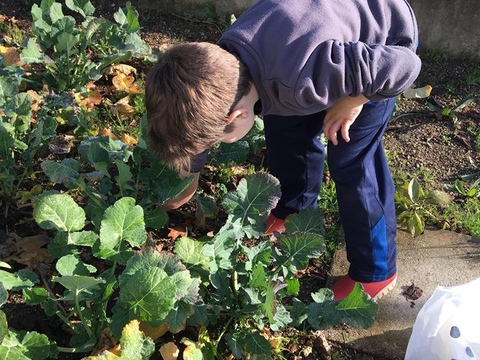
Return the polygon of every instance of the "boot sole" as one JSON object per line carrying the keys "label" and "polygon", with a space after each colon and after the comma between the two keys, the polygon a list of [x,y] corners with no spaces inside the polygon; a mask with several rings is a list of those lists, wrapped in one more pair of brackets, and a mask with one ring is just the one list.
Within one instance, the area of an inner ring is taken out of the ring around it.
{"label": "boot sole", "polygon": [[395,276],[395,277],[389,285],[384,288],[374,297],[373,296],[373,300],[378,301],[395,288],[397,280],[397,276]]}

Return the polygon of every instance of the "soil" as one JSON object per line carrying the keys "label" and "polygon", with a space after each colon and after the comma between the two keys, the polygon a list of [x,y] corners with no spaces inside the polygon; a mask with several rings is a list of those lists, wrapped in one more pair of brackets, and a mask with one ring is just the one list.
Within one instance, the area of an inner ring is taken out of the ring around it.
{"label": "soil", "polygon": [[[478,172],[476,165],[480,165],[480,101],[473,102],[462,108],[456,108],[464,99],[471,98],[480,99],[480,61],[447,58],[437,53],[421,53],[423,69],[415,84],[418,88],[431,84],[432,90],[429,99],[408,99],[401,97],[394,115],[384,136],[384,144],[390,160],[393,174],[397,184],[415,177],[428,190],[446,191],[445,184],[451,184],[461,176]],[[147,43],[157,49],[162,50],[173,43],[188,41],[204,41],[215,42],[221,34],[222,24],[210,23],[159,11],[137,9],[140,14],[140,23],[142,27],[142,36]],[[11,296],[8,303],[2,308],[8,315],[11,326],[19,329],[34,330],[45,333],[60,343],[66,339],[59,339],[58,334],[63,332],[59,324],[55,322],[46,324],[40,309],[22,306],[22,299],[18,296]],[[316,336],[290,332],[298,340],[298,344],[288,344],[285,359],[322,359]],[[30,17],[29,8],[20,0],[7,1],[0,0],[0,19],[13,22],[28,32]],[[319,283],[324,283],[329,265],[316,263],[309,268],[302,283],[303,291],[310,294],[309,288],[318,289]],[[30,209],[25,208],[20,218],[16,218],[15,223],[7,224],[20,236],[30,235],[35,231],[32,224]],[[94,4],[97,10],[95,15],[110,18],[122,3],[108,4],[102,2]],[[343,359],[374,359],[367,354],[358,354],[331,343]],[[456,120],[430,108],[428,103],[435,103],[445,110],[445,114],[449,108],[457,116]],[[298,357],[293,355],[299,347],[311,346],[314,350],[310,356]],[[60,360],[76,360],[82,357],[75,355],[61,355]],[[461,204],[462,198],[455,193],[450,193],[454,202]],[[0,243],[5,241],[4,229],[0,229]]]}

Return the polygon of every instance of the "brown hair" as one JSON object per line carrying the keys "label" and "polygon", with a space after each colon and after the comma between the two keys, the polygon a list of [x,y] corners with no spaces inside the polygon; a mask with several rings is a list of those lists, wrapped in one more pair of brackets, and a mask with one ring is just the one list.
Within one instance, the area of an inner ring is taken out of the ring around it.
{"label": "brown hair", "polygon": [[247,69],[235,56],[214,44],[198,42],[174,45],[158,58],[158,62],[149,73],[146,80],[146,101],[149,145],[153,154],[176,169],[189,169],[191,157],[202,152],[217,143],[224,133],[232,131],[232,127],[226,124],[227,117],[237,103],[250,89],[250,77]]}

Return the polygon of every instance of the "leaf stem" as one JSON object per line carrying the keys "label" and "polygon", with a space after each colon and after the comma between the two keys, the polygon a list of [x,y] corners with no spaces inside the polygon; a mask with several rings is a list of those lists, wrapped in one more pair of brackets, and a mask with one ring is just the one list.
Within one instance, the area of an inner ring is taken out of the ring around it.
{"label": "leaf stem", "polygon": [[70,348],[62,347],[58,346],[57,349],[58,347],[59,352],[68,353],[74,353],[83,352],[81,351],[80,351],[76,348]]}
{"label": "leaf stem", "polygon": [[93,335],[92,331],[88,325],[87,324],[83,315],[79,301],[79,291],[77,290],[75,294],[75,308],[82,324],[86,331],[90,339]]}
{"label": "leaf stem", "polygon": [[68,319],[61,311],[56,311],[55,314],[56,315],[65,323],[68,327],[76,332],[77,331],[75,327]]}
{"label": "leaf stem", "polygon": [[99,200],[97,196],[90,190],[88,188],[85,184],[83,178],[79,178],[79,181],[77,181],[77,185],[78,184],[80,189],[85,192],[94,203],[100,208],[102,208],[102,204]]}
{"label": "leaf stem", "polygon": [[220,343],[220,341],[224,335],[230,324],[233,320],[234,318],[230,316],[226,324],[223,328],[223,329],[219,335],[216,341],[216,344]]}

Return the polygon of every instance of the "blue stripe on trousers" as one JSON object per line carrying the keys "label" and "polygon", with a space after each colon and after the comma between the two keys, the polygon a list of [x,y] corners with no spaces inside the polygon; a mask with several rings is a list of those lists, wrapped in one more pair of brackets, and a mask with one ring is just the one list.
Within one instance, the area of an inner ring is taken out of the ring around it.
{"label": "blue stripe on trousers", "polygon": [[[336,186],[342,225],[344,230],[348,259],[350,263],[349,274],[353,279],[364,282],[385,280],[396,272],[396,220],[394,204],[394,187],[381,139],[395,104],[395,98],[380,102],[365,104],[361,113],[350,129],[351,142],[347,143],[339,136],[339,145],[335,146],[329,143],[327,152],[329,169]],[[325,151],[316,136],[321,132],[325,112],[305,116],[264,116],[267,147],[267,155],[270,172],[281,181],[282,196],[273,214],[283,219],[288,215],[310,206],[316,206],[322,180]]]}

